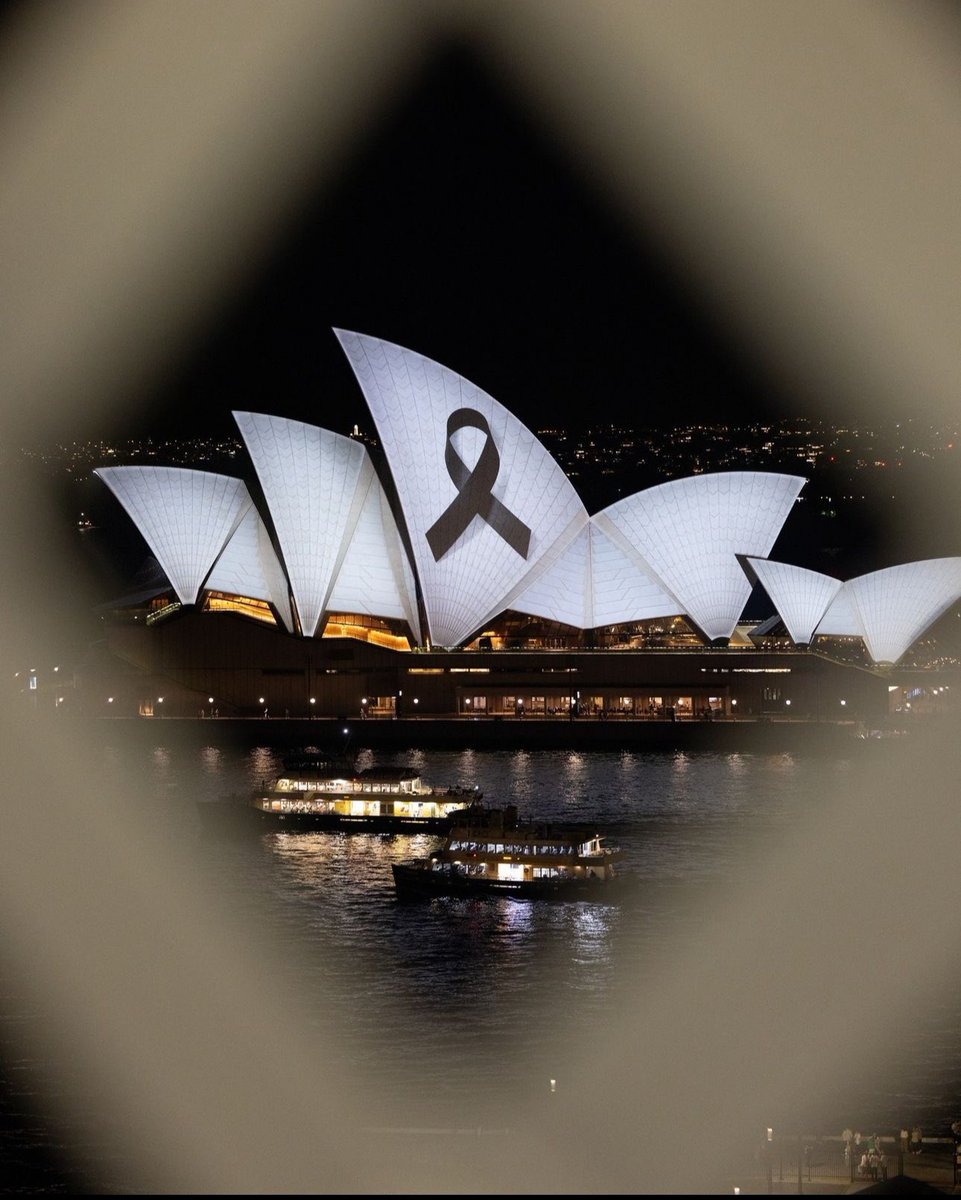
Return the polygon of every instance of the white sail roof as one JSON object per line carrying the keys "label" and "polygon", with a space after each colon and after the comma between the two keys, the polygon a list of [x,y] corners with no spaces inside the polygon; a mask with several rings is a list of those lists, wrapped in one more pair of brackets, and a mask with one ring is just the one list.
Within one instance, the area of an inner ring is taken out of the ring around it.
{"label": "white sail roof", "polygon": [[364,614],[407,621],[417,642],[421,640],[413,573],[385,494],[368,456],[364,469],[368,484],[366,497],[326,607],[332,611]]}
{"label": "white sail roof", "polygon": [[588,521],[585,508],[563,471],[536,437],[497,401],[456,373],[421,355],[388,342],[352,332],[336,331],[367,401],[388,460],[406,522],[431,640],[435,645],[456,646],[504,609],[560,557]]}
{"label": "white sail roof", "polygon": [[294,631],[287,582],[266,528],[255,508],[251,506],[231,537],[206,580],[206,588],[268,602],[274,606],[288,632]]}
{"label": "white sail roof", "polygon": [[254,465],[272,517],[304,636],[314,636],[328,605],[329,597],[369,488],[369,462],[366,448],[359,442],[309,424],[261,414],[239,412],[233,413]]}
{"label": "white sail roof", "polygon": [[840,636],[844,637],[863,636],[863,630],[859,616],[853,604],[851,592],[847,584],[843,584],[826,610],[814,632],[814,636]]}
{"label": "white sail roof", "polygon": [[512,607],[519,612],[559,622],[583,629],[592,627],[593,597],[591,574],[590,527],[586,524],[552,565],[514,599]]}
{"label": "white sail roof", "polygon": [[871,658],[877,663],[897,663],[913,643],[953,604],[961,598],[961,557],[947,557],[903,564],[883,569],[848,581],[846,587],[861,625],[862,635]]}
{"label": "white sail roof", "polygon": [[767,557],[805,481],[799,477],[763,472],[721,472],[683,478],[647,489],[612,505],[594,518],[605,529],[608,522],[634,547],[652,573],[679,602],[682,609],[710,639],[730,637],[750,595],[751,585],[738,561],[737,555]]}
{"label": "white sail roof", "polygon": [[842,587],[842,581],[822,573],[780,562],[759,558],[749,558],[748,561],[773,602],[795,644],[802,645],[810,643],[815,628]]}
{"label": "white sail roof", "polygon": [[241,480],[214,473],[171,467],[125,466],[100,468],[94,472],[111,490],[134,522],[170,581],[182,603],[193,604],[212,565],[252,504],[246,485]]}
{"label": "white sail roof", "polygon": [[591,536],[594,627],[682,614],[683,607],[655,576],[646,562],[617,526],[602,513],[591,518]]}

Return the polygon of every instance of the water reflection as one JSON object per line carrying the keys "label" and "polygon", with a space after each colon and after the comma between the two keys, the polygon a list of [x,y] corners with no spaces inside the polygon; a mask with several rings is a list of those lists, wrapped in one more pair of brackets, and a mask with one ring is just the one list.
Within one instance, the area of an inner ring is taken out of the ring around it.
{"label": "water reflection", "polygon": [[[638,884],[630,902],[618,906],[440,898],[422,904],[399,905],[394,896],[391,863],[427,852],[438,840],[428,835],[349,833],[257,833],[242,841],[204,840],[203,851],[209,872],[240,910],[266,922],[273,940],[298,951],[298,981],[337,1017],[359,1069],[371,1073],[385,1096],[395,1094],[409,1122],[442,1104],[448,1124],[464,1115],[497,1124],[507,1098],[545,1087],[548,1074],[564,1084],[572,1046],[585,1046],[622,1003],[618,981],[657,971],[712,906],[771,847],[802,825],[814,806],[835,803],[851,759],[741,753],[401,751],[378,755],[362,749],[357,765],[411,765],[431,784],[478,787],[491,805],[515,796],[530,819],[594,818],[611,829]],[[140,750],[141,766],[160,781],[163,804],[248,790],[280,772],[283,751],[266,745],[246,750],[179,744],[170,742]],[[860,1118],[882,1125],[900,1121],[899,1095],[913,1093],[919,1114],[941,1104],[961,1068],[951,1039],[960,1013],[940,1013],[938,1029],[924,1028],[911,1043],[913,1076],[907,1063],[884,1091],[856,1097]],[[828,1120],[847,1122],[854,1099],[839,1095],[826,1098]],[[105,750],[105,771],[139,753],[125,746]],[[424,1090],[411,1092],[412,1077]]]}

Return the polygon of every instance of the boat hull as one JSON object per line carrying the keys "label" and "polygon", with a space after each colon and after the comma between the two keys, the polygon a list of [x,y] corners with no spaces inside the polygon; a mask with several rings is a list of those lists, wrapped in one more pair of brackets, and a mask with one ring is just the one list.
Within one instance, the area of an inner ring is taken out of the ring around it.
{"label": "boat hull", "polygon": [[199,801],[196,806],[205,829],[216,832],[226,829],[293,832],[323,832],[412,833],[446,834],[451,826],[451,817],[422,817],[395,815],[356,816],[332,813],[271,812],[247,803],[232,801]]}
{"label": "boat hull", "polygon": [[570,901],[593,901],[610,902],[615,900],[620,889],[620,877],[555,878],[521,881],[472,876],[445,870],[435,870],[410,864],[394,863],[392,868],[397,898],[402,901],[417,901],[443,896],[467,898]]}

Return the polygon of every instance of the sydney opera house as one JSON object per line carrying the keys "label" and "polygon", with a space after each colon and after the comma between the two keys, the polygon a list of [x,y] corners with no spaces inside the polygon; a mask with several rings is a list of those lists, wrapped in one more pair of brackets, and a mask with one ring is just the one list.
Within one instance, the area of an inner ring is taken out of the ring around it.
{"label": "sydney opera house", "polygon": [[[151,715],[163,695],[164,715],[372,716],[389,715],[716,717],[780,715],[823,720],[881,712],[909,650],[961,597],[961,557],[903,563],[844,581],[769,557],[806,483],[800,476],[754,471],[700,474],[647,488],[590,515],[563,470],[529,429],[478,386],[424,356],[374,337],[336,331],[372,414],[379,441],[377,460],[362,441],[294,420],[252,412],[234,413],[250,461],[246,478],[171,467],[117,466],[96,471],[135,524],[160,570],[150,586],[110,607],[109,642],[117,669],[116,710]],[[743,624],[744,606],[759,585],[777,614],[761,626]]]}

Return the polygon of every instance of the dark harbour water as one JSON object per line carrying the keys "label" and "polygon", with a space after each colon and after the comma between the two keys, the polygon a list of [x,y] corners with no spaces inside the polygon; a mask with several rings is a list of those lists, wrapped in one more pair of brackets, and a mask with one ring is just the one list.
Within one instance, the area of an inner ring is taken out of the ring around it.
{"label": "dark harbour water", "polygon": [[[280,771],[281,749],[180,744],[155,727],[147,741],[107,737],[102,748],[104,779],[139,778],[142,803],[200,852],[208,876],[239,916],[263,922],[271,938],[297,955],[300,988],[326,1006],[343,1029],[352,1059],[388,1097],[395,1093],[406,1125],[435,1121],[440,1110],[449,1124],[496,1128],[503,1119],[503,1097],[546,1087],[543,1064],[554,1062],[563,1080],[567,1050],[604,1026],[623,981],[626,964],[662,963],[725,885],[780,848],[818,806],[830,806],[859,765],[858,754],[509,751],[361,752],[359,765],[412,764],[432,783],[477,786],[491,804],[509,797],[528,818],[596,818],[623,848],[635,886],[621,905],[549,904],[439,900],[413,907],[395,903],[389,864],[434,844],[427,835],[261,833],[220,837],[204,832],[194,810],[196,801],[246,789]],[[933,1005],[886,1045],[869,1047],[863,1075],[854,1070],[825,1094],[803,1097],[792,1119],[805,1121],[807,1132],[837,1134],[846,1126],[888,1132],[918,1121],[929,1135],[945,1134],[961,1109],[961,993]],[[57,1072],[39,1058],[31,1031],[43,1018],[20,1001],[14,979],[2,988],[6,1050],[0,1067],[0,1129],[6,1190],[122,1192],[132,1189],[116,1157],[101,1158],[88,1130],[51,1115],[44,1086],[57,1092]],[[826,929],[821,970],[843,949]],[[410,1079],[423,1082],[422,1095],[412,1093]]]}

